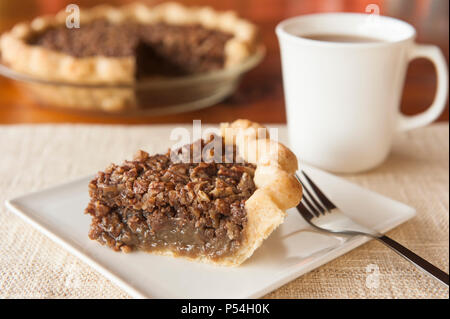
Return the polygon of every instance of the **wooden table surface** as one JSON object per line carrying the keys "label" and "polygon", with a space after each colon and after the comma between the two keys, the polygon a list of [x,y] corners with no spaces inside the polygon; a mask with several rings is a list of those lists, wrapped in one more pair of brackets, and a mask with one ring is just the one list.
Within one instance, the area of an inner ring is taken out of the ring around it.
{"label": "wooden table surface", "polygon": [[[448,0],[290,0],[204,0],[200,1],[189,0],[182,3],[197,5],[210,5],[221,10],[235,10],[242,16],[251,20],[260,26],[264,43],[267,48],[266,58],[259,66],[246,75],[236,93],[222,103],[203,110],[175,115],[155,117],[138,117],[134,118],[117,116],[111,117],[71,114],[46,109],[39,106],[20,92],[10,80],[0,77],[0,124],[31,123],[117,123],[139,124],[150,123],[186,123],[196,119],[211,123],[233,120],[237,118],[248,118],[255,121],[270,123],[282,123],[286,122],[282,84],[280,57],[277,39],[274,32],[275,25],[285,18],[302,14],[319,12],[342,11],[364,12],[367,5],[371,3],[379,4],[382,13],[400,18],[413,24],[418,29],[418,42],[438,45],[443,51],[448,63],[449,52],[448,37]],[[416,60],[409,66],[402,102],[402,110],[407,114],[415,114],[427,108],[433,99],[435,88],[435,76],[433,66],[428,61]],[[24,0],[20,1],[0,0],[0,32],[9,28],[19,21],[29,19],[37,15],[56,12],[74,1],[58,0]],[[131,2],[122,0],[112,1],[89,1],[83,0],[75,2],[81,6],[91,6],[98,3],[118,3]],[[444,17],[435,18],[436,7],[445,9]],[[440,121],[449,121],[448,101],[446,110],[440,117]],[[149,3],[158,3],[163,1],[145,1]]]}

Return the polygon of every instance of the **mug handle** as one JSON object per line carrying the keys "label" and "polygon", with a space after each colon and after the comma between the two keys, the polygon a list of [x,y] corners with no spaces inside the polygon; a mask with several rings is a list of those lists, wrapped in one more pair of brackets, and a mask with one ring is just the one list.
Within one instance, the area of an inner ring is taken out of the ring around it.
{"label": "mug handle", "polygon": [[436,120],[445,108],[449,85],[447,65],[444,57],[441,51],[437,46],[431,45],[421,45],[415,44],[410,51],[409,62],[417,58],[425,58],[429,60],[434,64],[437,75],[437,88],[433,103],[431,105],[427,110],[417,115],[411,116],[406,116],[400,113],[399,128],[400,131],[406,131],[427,125]]}

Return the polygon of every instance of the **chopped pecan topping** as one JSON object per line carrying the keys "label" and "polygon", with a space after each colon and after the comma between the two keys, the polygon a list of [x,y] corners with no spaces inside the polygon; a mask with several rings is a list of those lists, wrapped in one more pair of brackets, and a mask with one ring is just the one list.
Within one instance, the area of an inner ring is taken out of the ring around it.
{"label": "chopped pecan topping", "polygon": [[[133,161],[126,161],[121,165],[111,165],[103,172],[99,172],[89,185],[91,201],[85,211],[94,217],[91,228],[90,237],[99,241],[117,250],[128,251],[136,248],[150,250],[169,245],[179,254],[190,255],[207,253],[214,258],[225,255],[238,248],[243,236],[242,231],[246,224],[247,219],[244,202],[252,195],[256,188],[253,180],[255,165],[243,162],[235,163],[225,163],[225,153],[222,157],[224,162],[215,161],[195,163],[192,156],[189,162],[172,161],[171,151],[164,155],[152,155],[140,150],[135,156]],[[208,143],[202,141],[197,144],[203,147]]]}
{"label": "chopped pecan topping", "polygon": [[82,58],[95,56],[116,57],[135,57],[138,65],[136,76],[139,78],[154,74],[171,75],[180,75],[210,71],[223,68],[225,59],[225,44],[233,35],[220,31],[206,28],[200,25],[176,25],[163,23],[143,24],[132,22],[127,22],[115,24],[103,19],[99,19],[83,25],[80,29],[69,29],[64,26],[53,27],[35,35],[28,40],[30,44],[65,53],[75,57]]}

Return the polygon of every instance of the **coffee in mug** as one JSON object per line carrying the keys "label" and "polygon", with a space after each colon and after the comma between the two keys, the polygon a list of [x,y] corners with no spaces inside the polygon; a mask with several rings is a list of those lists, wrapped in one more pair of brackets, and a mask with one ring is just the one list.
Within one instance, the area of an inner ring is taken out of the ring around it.
{"label": "coffee in mug", "polygon": [[[395,134],[426,125],[434,121],[445,108],[448,90],[448,72],[446,62],[439,48],[435,46],[415,44],[416,33],[413,27],[407,23],[393,18],[379,16],[374,19],[370,15],[351,13],[330,13],[300,16],[283,21],[277,26],[276,31],[280,45],[289,137],[292,148],[301,160],[321,168],[336,172],[357,172],[367,170],[381,164],[389,153]],[[415,58],[427,58],[434,63],[437,73],[437,91],[433,103],[424,113],[413,116],[406,116],[400,113],[400,103],[408,63]]]}

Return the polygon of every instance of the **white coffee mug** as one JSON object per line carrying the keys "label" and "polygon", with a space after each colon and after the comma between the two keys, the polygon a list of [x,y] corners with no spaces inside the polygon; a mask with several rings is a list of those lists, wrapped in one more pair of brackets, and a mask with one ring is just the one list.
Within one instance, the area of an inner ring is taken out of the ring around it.
{"label": "white coffee mug", "polygon": [[[330,13],[300,16],[283,21],[276,28],[281,50],[284,91],[286,101],[288,129],[291,146],[301,160],[327,170],[346,173],[368,170],[382,163],[389,153],[395,133],[399,131],[405,131],[426,125],[434,121],[445,108],[448,91],[448,72],[445,60],[439,48],[435,46],[414,44],[416,33],[412,26],[402,21],[388,17],[349,13]],[[400,102],[408,63],[418,57],[427,58],[433,62],[437,71],[437,91],[432,105],[424,113],[414,116],[405,116],[400,113]],[[348,43],[311,40],[301,37],[313,34],[331,34],[370,37],[383,40],[378,42]]]}

